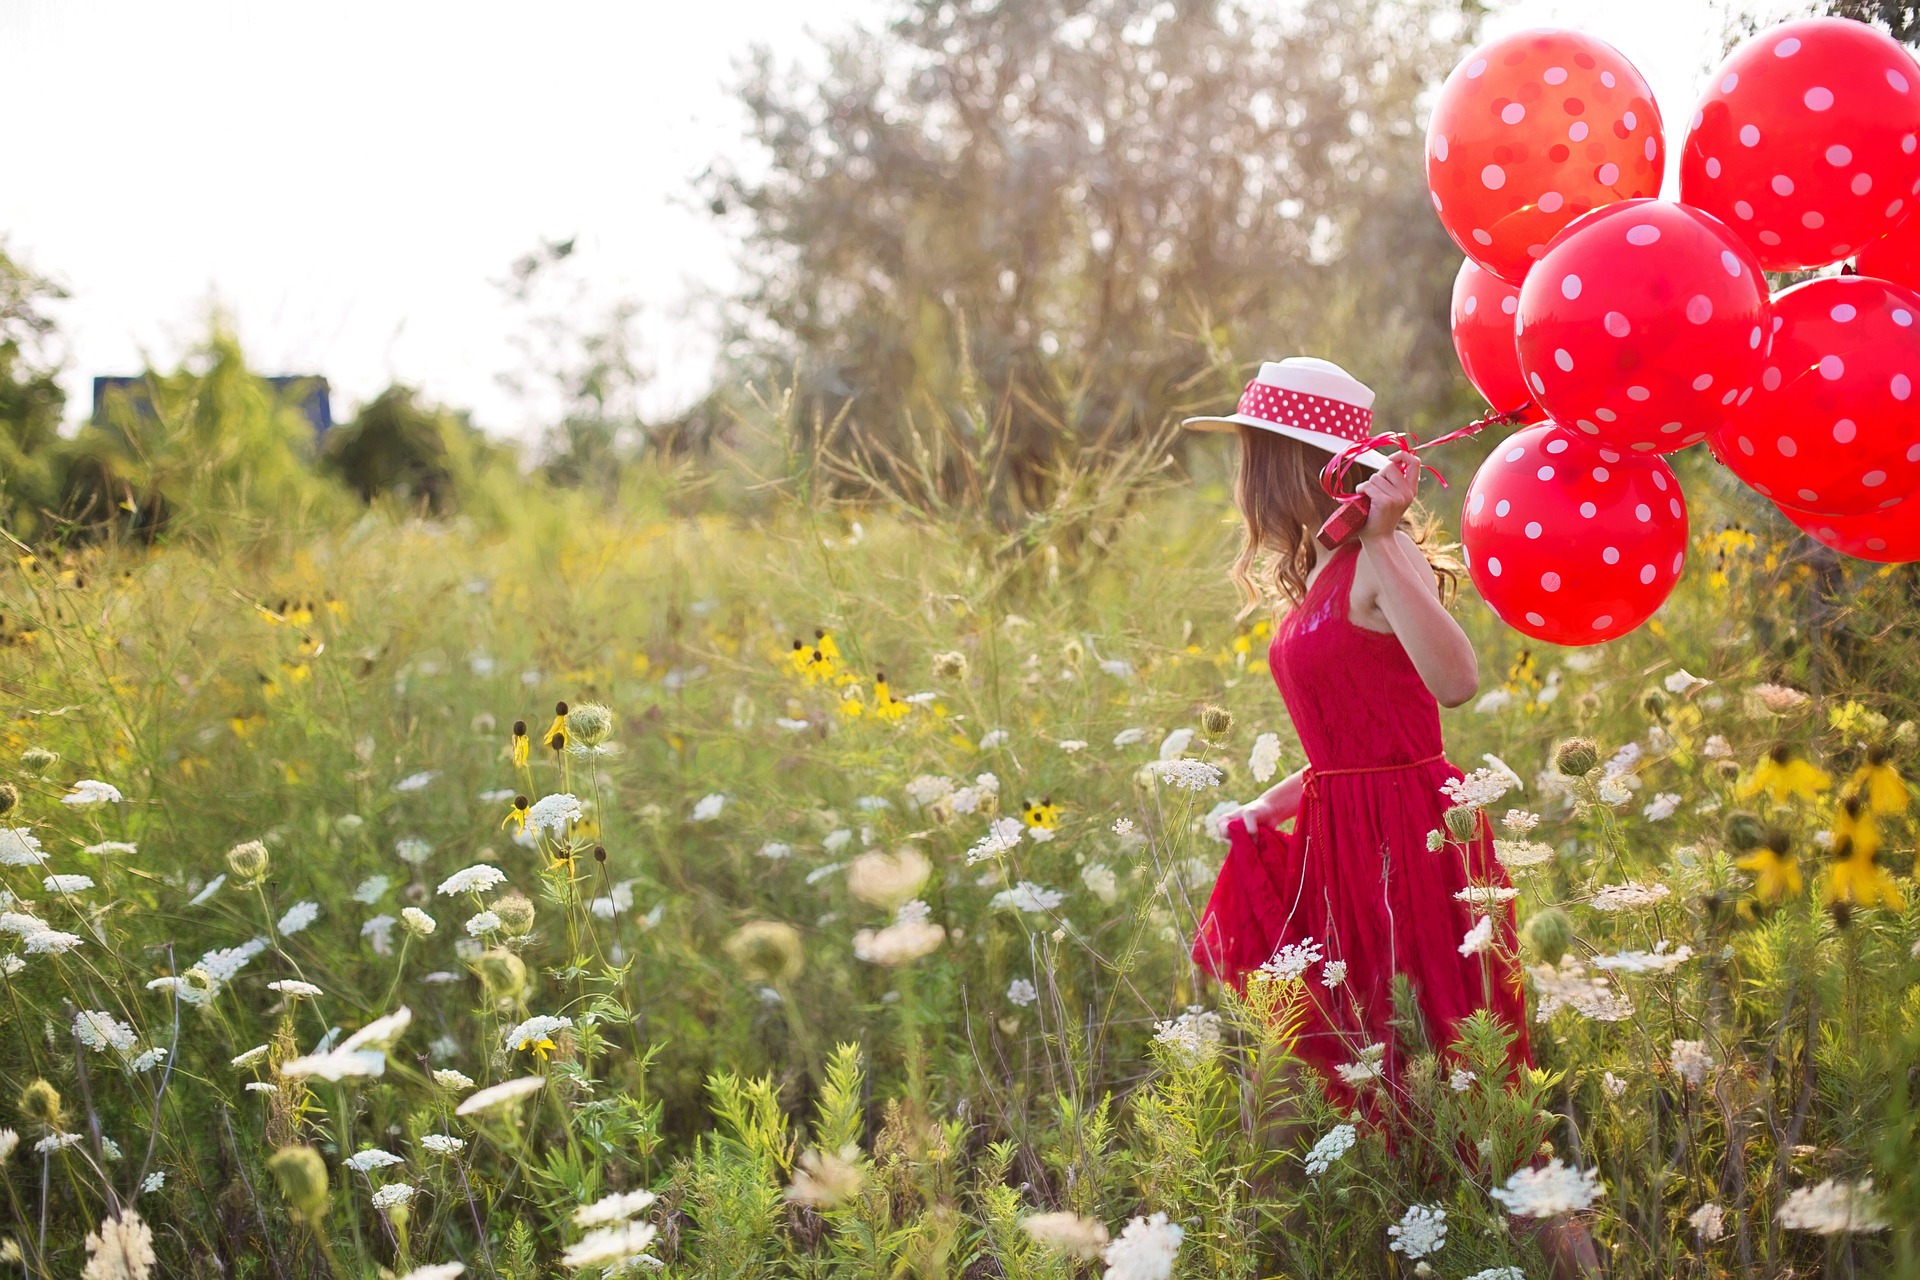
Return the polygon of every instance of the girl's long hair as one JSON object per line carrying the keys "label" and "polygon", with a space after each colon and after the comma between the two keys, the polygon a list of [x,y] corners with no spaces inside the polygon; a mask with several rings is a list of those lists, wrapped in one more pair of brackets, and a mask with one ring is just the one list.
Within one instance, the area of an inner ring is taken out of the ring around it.
{"label": "girl's long hair", "polygon": [[[1241,447],[1235,494],[1243,520],[1243,541],[1229,574],[1245,601],[1242,617],[1266,600],[1291,607],[1305,597],[1307,579],[1316,562],[1315,533],[1337,505],[1320,484],[1320,472],[1330,456],[1327,451],[1290,437],[1242,425],[1238,429]],[[1416,506],[1400,526],[1420,547],[1434,571],[1443,602],[1451,605],[1464,567],[1437,538],[1438,522]]]}

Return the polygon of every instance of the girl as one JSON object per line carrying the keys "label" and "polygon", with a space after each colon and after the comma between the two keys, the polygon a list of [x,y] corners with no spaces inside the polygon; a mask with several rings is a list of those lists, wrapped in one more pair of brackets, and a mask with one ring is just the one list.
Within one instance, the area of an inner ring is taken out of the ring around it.
{"label": "girl", "polygon": [[[1477,659],[1470,641],[1448,611],[1459,570],[1408,517],[1421,477],[1417,459],[1363,451],[1356,460],[1374,471],[1358,488],[1372,502],[1363,529],[1332,551],[1314,536],[1336,505],[1318,479],[1331,452],[1358,446],[1370,436],[1372,392],[1329,361],[1296,358],[1265,365],[1228,418],[1188,420],[1191,427],[1237,429],[1242,444],[1236,494],[1245,536],[1231,575],[1251,607],[1269,587],[1289,606],[1276,626],[1268,660],[1309,763],[1245,806],[1226,825],[1230,849],[1199,925],[1192,957],[1203,970],[1232,985],[1285,949],[1295,961],[1317,950],[1320,961],[1305,974],[1313,1002],[1294,1052],[1327,1077],[1329,1092],[1344,1105],[1355,1097],[1342,1075],[1365,1077],[1370,1062],[1394,1089],[1404,1045],[1393,1027],[1395,977],[1410,983],[1430,1046],[1444,1055],[1463,1018],[1491,1008],[1513,1034],[1512,1061],[1528,1063],[1524,1002],[1514,955],[1511,906],[1494,908],[1491,935],[1475,932],[1483,914],[1460,896],[1464,889],[1508,889],[1483,819],[1466,841],[1447,834],[1443,787],[1462,776],[1444,757],[1438,705],[1460,706],[1478,691]],[[1436,830],[1446,841],[1437,852],[1428,843]]]}

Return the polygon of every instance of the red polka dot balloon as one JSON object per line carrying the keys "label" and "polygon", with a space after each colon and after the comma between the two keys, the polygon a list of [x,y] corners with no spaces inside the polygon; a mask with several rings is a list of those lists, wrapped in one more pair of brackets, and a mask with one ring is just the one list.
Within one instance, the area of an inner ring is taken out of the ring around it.
{"label": "red polka dot balloon", "polygon": [[1468,486],[1462,520],[1462,548],[1474,586],[1501,620],[1533,638],[1568,645],[1592,644],[1626,634],[1648,618],[1667,598],[1683,569],[1688,527],[1686,507],[1675,473],[1657,456],[1632,454],[1585,439],[1551,422],[1519,431],[1497,446]]}
{"label": "red polka dot balloon", "polygon": [[1714,436],[1713,452],[1748,485],[1774,501],[1828,516],[1853,516],[1899,504],[1920,486],[1920,399],[1920,293],[1864,275],[1813,279],[1782,292],[1774,300],[1776,330],[1757,395]]}
{"label": "red polka dot balloon", "polygon": [[1849,556],[1882,563],[1906,563],[1920,561],[1920,503],[1907,503],[1893,510],[1852,517],[1823,516],[1780,507],[1781,513],[1798,527],[1822,543]]}
{"label": "red polka dot balloon", "polygon": [[1518,415],[1521,422],[1537,422],[1546,416],[1534,402],[1518,363],[1513,321],[1518,305],[1518,289],[1467,260],[1463,262],[1452,291],[1451,330],[1455,348],[1465,374],[1495,412]]}
{"label": "red polka dot balloon", "polygon": [[1920,289],[1920,216],[1909,215],[1888,235],[1862,248],[1855,257],[1855,265],[1860,274],[1891,281],[1909,288]]}
{"label": "red polka dot balloon", "polygon": [[1723,422],[1759,380],[1771,312],[1765,280],[1751,252],[1715,218],[1680,204],[1635,199],[1596,210],[1562,231],[1520,289],[1517,355],[1535,398],[1553,418],[1600,442],[1639,452],[1669,452],[1702,440]]}
{"label": "red polka dot balloon", "polygon": [[1841,18],[1809,18],[1775,26],[1743,42],[1719,68],[1694,115],[1681,160],[1681,199],[1724,220],[1748,241],[1766,270],[1779,271],[1818,267],[1847,257],[1893,228],[1920,191],[1920,67],[1896,41],[1867,24]]}
{"label": "red polka dot balloon", "polygon": [[1426,154],[1429,191],[1443,226],[1469,259],[1517,286],[1556,232],[1581,213],[1616,200],[1658,194],[1663,174],[1665,145],[1660,117],[1647,81],[1617,50],[1600,40],[1570,29],[1531,29],[1493,40],[1473,50],[1444,84],[1428,128]]}

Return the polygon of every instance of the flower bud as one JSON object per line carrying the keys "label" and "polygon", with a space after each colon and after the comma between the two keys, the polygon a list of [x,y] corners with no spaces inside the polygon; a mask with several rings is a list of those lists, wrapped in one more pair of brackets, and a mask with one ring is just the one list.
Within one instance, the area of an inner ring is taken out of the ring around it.
{"label": "flower bud", "polygon": [[22,1089],[17,1101],[18,1110],[47,1133],[64,1132],[66,1128],[63,1100],[55,1087],[43,1078],[36,1078]]}
{"label": "flower bud", "polygon": [[482,953],[471,961],[471,968],[480,979],[489,998],[498,1002],[517,1002],[526,992],[528,976],[525,964],[516,954],[500,949],[492,949]]}
{"label": "flower bud", "polygon": [[16,787],[11,783],[0,783],[0,817],[10,813],[17,807],[19,801],[19,793]]}
{"label": "flower bud", "polygon": [[536,914],[534,904],[522,893],[510,892],[495,899],[488,906],[499,919],[503,932],[512,937],[523,937],[532,931]]}
{"label": "flower bud", "polygon": [[1455,840],[1465,842],[1473,840],[1479,831],[1479,810],[1471,806],[1460,805],[1449,808],[1443,814],[1446,827]]}
{"label": "flower bud", "polygon": [[268,1160],[267,1165],[297,1219],[310,1224],[318,1224],[325,1216],[329,1207],[328,1173],[324,1161],[317,1151],[307,1146],[289,1146],[278,1149]]}
{"label": "flower bud", "polygon": [[1211,738],[1218,738],[1227,734],[1233,726],[1234,716],[1229,710],[1214,704],[1207,704],[1201,711],[1201,723],[1206,734]]}
{"label": "flower bud", "polygon": [[1594,742],[1585,738],[1571,738],[1562,742],[1555,748],[1554,765],[1557,772],[1569,778],[1583,778],[1599,764],[1599,750]]}
{"label": "flower bud", "polygon": [[776,921],[754,921],[740,927],[725,941],[724,950],[739,967],[742,976],[750,981],[787,982],[797,978],[804,968],[804,951],[800,935],[791,925]]}
{"label": "flower bud", "polygon": [[969,661],[965,654],[958,651],[950,651],[937,654],[932,658],[932,668],[934,675],[942,679],[957,680],[964,680],[969,672]]}
{"label": "flower bud", "polygon": [[601,704],[582,704],[572,707],[566,714],[567,730],[570,740],[589,746],[595,746],[606,740],[613,728],[614,718],[611,709]]}
{"label": "flower bud", "polygon": [[22,766],[31,773],[43,773],[54,765],[59,759],[57,754],[44,748],[32,747],[23,751],[20,758]]}
{"label": "flower bud", "polygon": [[1640,699],[1641,710],[1648,718],[1656,721],[1662,718],[1668,706],[1668,697],[1661,689],[1651,688],[1643,692]]}
{"label": "flower bud", "polygon": [[416,907],[407,907],[401,911],[401,923],[408,933],[416,937],[424,938],[433,934],[437,928],[437,922],[428,914]]}
{"label": "flower bud", "polygon": [[266,875],[270,859],[266,846],[257,839],[234,846],[227,855],[227,864],[236,880],[246,883],[257,881]]}
{"label": "flower bud", "polygon": [[1746,852],[1759,848],[1767,839],[1767,829],[1763,822],[1753,813],[1741,809],[1729,814],[1725,826],[1725,836],[1728,847],[1737,852]]}
{"label": "flower bud", "polygon": [[1531,915],[1523,925],[1520,935],[1522,943],[1547,964],[1557,964],[1573,942],[1573,925],[1566,912],[1556,907],[1547,907]]}

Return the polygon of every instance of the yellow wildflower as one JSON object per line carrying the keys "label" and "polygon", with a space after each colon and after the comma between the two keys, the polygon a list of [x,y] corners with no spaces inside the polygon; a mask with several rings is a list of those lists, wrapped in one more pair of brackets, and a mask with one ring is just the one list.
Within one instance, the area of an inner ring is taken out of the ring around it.
{"label": "yellow wildflower", "polygon": [[526,722],[522,720],[516,720],[512,729],[512,764],[516,769],[528,766],[530,746]]}
{"label": "yellow wildflower", "polygon": [[1877,815],[1896,815],[1906,812],[1909,806],[1908,788],[1899,772],[1889,764],[1886,748],[1876,745],[1868,749],[1866,760],[1847,783],[1848,793],[1864,797],[1869,813]]}
{"label": "yellow wildflower", "polygon": [[1054,804],[1049,797],[1038,802],[1028,801],[1022,811],[1022,818],[1027,826],[1051,831],[1057,828],[1060,816],[1060,807]]}
{"label": "yellow wildflower", "polygon": [[894,698],[884,672],[878,672],[875,681],[875,698],[874,715],[884,720],[896,720],[905,716],[911,711],[911,705]]}
{"label": "yellow wildflower", "polygon": [[1767,843],[1748,855],[1736,860],[1735,866],[1755,874],[1754,896],[1760,901],[1770,903],[1785,897],[1796,897],[1802,892],[1803,882],[1797,859],[1791,854],[1789,842],[1783,833],[1775,832],[1769,835]]}
{"label": "yellow wildflower", "polygon": [[1844,910],[1853,906],[1870,906],[1882,904],[1898,910],[1904,906],[1903,896],[1894,880],[1877,862],[1880,839],[1875,819],[1864,797],[1856,794],[1843,800],[1836,810],[1832,827],[1832,873],[1827,892],[1827,902]]}
{"label": "yellow wildflower", "polygon": [[[517,823],[516,832],[523,834],[531,803],[526,795],[516,795],[511,810],[501,824],[503,830],[509,822]],[[519,739],[524,740],[523,733]]]}
{"label": "yellow wildflower", "polygon": [[556,702],[556,711],[554,720],[543,736],[543,740],[556,751],[563,749],[566,743],[566,725],[568,706],[565,701]]}
{"label": "yellow wildflower", "polygon": [[1787,745],[1782,743],[1776,745],[1755,767],[1751,776],[1739,793],[1745,798],[1765,792],[1777,806],[1796,796],[1811,801],[1831,786],[1831,778],[1827,773],[1811,763],[1793,756]]}
{"label": "yellow wildflower", "polygon": [[1855,738],[1875,735],[1884,731],[1888,723],[1884,715],[1870,710],[1857,701],[1850,700],[1830,709],[1829,714],[1830,727],[1846,736]]}

